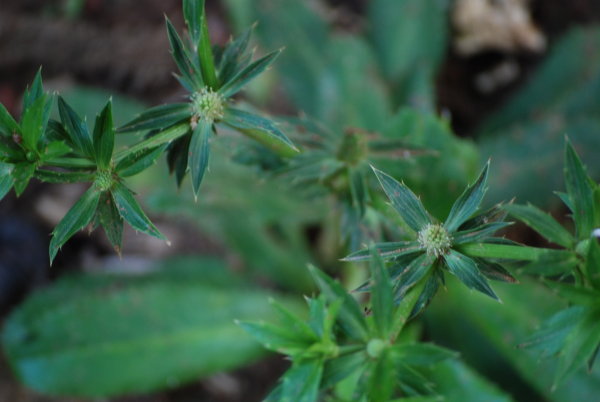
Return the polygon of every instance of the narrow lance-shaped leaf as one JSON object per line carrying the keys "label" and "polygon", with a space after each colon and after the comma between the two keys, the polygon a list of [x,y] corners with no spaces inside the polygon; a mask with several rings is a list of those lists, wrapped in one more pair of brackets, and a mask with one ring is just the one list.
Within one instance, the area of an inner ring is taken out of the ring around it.
{"label": "narrow lance-shaped leaf", "polygon": [[475,183],[467,188],[454,204],[444,224],[444,226],[448,232],[453,232],[455,231],[476,212],[485,194],[489,167],[489,161],[488,161],[479,176]]}
{"label": "narrow lance-shaped leaf", "polygon": [[260,74],[272,63],[281,52],[281,49],[272,52],[252,63],[233,77],[218,90],[226,98],[231,97],[244,87],[247,83]]}
{"label": "narrow lance-shaped leaf", "polygon": [[281,354],[292,355],[303,352],[310,347],[313,341],[299,336],[296,332],[289,328],[268,323],[262,322],[237,322],[245,331],[251,335],[267,349]]}
{"label": "narrow lance-shaped leaf", "polygon": [[313,402],[318,400],[319,389],[323,372],[323,362],[320,360],[309,360],[309,361],[294,363],[290,369],[285,373],[281,380],[281,385],[278,390],[281,393],[275,398],[271,400],[271,396],[267,397],[266,401],[289,402]]}
{"label": "narrow lance-shaped leaf", "polygon": [[285,157],[290,157],[294,156],[299,152],[293,144],[279,128],[270,120],[257,115],[233,108],[228,108],[224,118],[224,123],[240,131],[246,135],[262,144],[279,155]]}
{"label": "narrow lance-shaped leaf", "polygon": [[121,182],[116,182],[111,190],[112,197],[120,215],[126,221],[136,230],[158,238],[166,241],[166,239],[151,222],[145,214],[133,196],[130,190],[125,187]]}
{"label": "narrow lance-shaped leaf", "polygon": [[12,171],[12,175],[15,183],[13,183],[16,195],[19,196],[24,192],[30,180],[34,176],[35,170],[35,165],[30,163],[25,162],[23,163],[19,163],[15,165]]}
{"label": "narrow lance-shaped leaf", "polygon": [[193,132],[189,150],[188,164],[191,174],[193,189],[195,196],[197,196],[199,192],[200,186],[209,162],[210,146],[209,140],[212,129],[212,122],[201,118]]}
{"label": "narrow lance-shaped leaf", "polygon": [[[375,243],[374,247],[378,250],[379,254],[384,260],[388,260],[394,258],[413,253],[423,250],[422,246],[416,241],[403,241],[399,242]],[[340,260],[344,261],[365,261],[370,259],[370,250],[368,248],[354,252]]]}
{"label": "narrow lance-shaped leaf", "polygon": [[167,33],[171,47],[172,56],[184,80],[188,83],[190,87],[196,90],[200,89],[203,85],[201,74],[191,60],[186,50],[182,41],[177,32],[168,18],[166,18]]}
{"label": "narrow lance-shaped leaf", "polygon": [[400,215],[408,226],[416,232],[420,231],[423,227],[432,222],[430,217],[418,197],[405,185],[399,182],[392,177],[385,173],[373,167],[372,168],[385,192],[390,200],[393,207]]}
{"label": "narrow lance-shaped leaf", "polygon": [[84,121],[82,121],[72,108],[65,102],[63,98],[59,96],[58,101],[58,107],[61,120],[72,143],[78,150],[88,157],[93,158],[94,154],[94,150],[92,140],[87,127]]}
{"label": "narrow lance-shaped leaf", "polygon": [[0,162],[0,201],[3,199],[13,186],[13,178],[11,174],[12,170],[12,166],[11,165]]}
{"label": "narrow lance-shaped leaf", "polygon": [[349,183],[351,192],[352,200],[353,207],[357,209],[361,217],[364,215],[366,208],[368,193],[365,175],[363,170],[359,167],[350,168],[348,172],[349,178]]}
{"label": "narrow lance-shaped leaf", "polygon": [[126,178],[135,175],[152,166],[168,147],[168,144],[164,144],[155,148],[148,148],[132,154],[130,154],[119,162],[115,168],[120,177]]}
{"label": "narrow lance-shaped leaf", "polygon": [[591,238],[587,256],[585,263],[585,267],[586,273],[587,278],[595,289],[600,290],[600,245],[599,247],[598,242],[595,238]]}
{"label": "narrow lance-shaped leaf", "polygon": [[65,171],[60,171],[41,169],[37,169],[35,172],[35,177],[39,180],[49,183],[66,183],[85,182],[89,182],[94,181],[95,175],[94,173],[85,172]]}
{"label": "narrow lance-shaped leaf", "polygon": [[[248,45],[253,28],[253,26],[227,46],[220,61],[219,68],[219,77],[222,82],[228,82],[236,72],[241,55],[242,56]],[[243,58],[246,59],[252,56],[243,57]],[[240,68],[245,68],[245,65]]]}
{"label": "narrow lance-shaped leaf", "polygon": [[448,359],[456,358],[459,354],[452,351],[432,344],[424,343],[395,344],[392,348],[395,358],[407,365],[412,366],[418,366],[427,367]]}
{"label": "narrow lance-shaped leaf", "polygon": [[123,225],[123,220],[119,213],[117,208],[110,194],[108,193],[103,193],[98,206],[96,219],[103,228],[106,235],[114,249],[119,253],[122,241]]}
{"label": "narrow lance-shaped leaf", "polygon": [[368,401],[377,402],[385,402],[390,401],[395,387],[398,381],[398,375],[395,368],[396,364],[394,363],[392,355],[389,350],[384,350],[371,367],[371,372],[368,378],[368,387],[367,389]]}
{"label": "narrow lance-shaped leaf", "polygon": [[570,199],[573,204],[573,217],[577,230],[577,234],[580,239],[586,238],[590,236],[593,228],[594,213],[593,194],[593,190],[590,185],[589,180],[581,161],[571,144],[567,138],[565,148],[565,179],[567,191]]}
{"label": "narrow lance-shaped leaf", "polygon": [[54,230],[52,239],[50,243],[50,262],[53,261],[58,251],[63,244],[78,231],[82,229],[92,221],[100,198],[101,192],[95,186],[91,186],[66,214]]}
{"label": "narrow lance-shaped leaf", "polygon": [[200,22],[200,38],[197,51],[198,51],[198,55],[202,76],[206,85],[216,91],[219,87],[219,82],[217,76],[209,33],[208,29],[205,9],[203,4],[201,4],[202,8]]}
{"label": "narrow lance-shaped leaf", "polygon": [[204,0],[183,0],[183,12],[185,21],[188,27],[189,31],[190,38],[196,52],[198,44],[201,34],[201,24],[204,6]]}
{"label": "narrow lance-shaped leaf", "polygon": [[5,134],[6,136],[10,136],[15,133],[20,133],[20,127],[4,106],[4,105],[0,104],[0,134]]}
{"label": "narrow lance-shaped leaf", "polygon": [[25,111],[30,108],[33,103],[44,94],[42,80],[41,72],[41,68],[39,68],[34,79],[30,88],[27,88],[24,94],[22,104],[22,110]]}
{"label": "narrow lance-shaped leaf", "polygon": [[477,290],[497,300],[500,300],[489,285],[484,276],[480,273],[476,263],[470,258],[454,250],[450,250],[447,254],[444,255],[444,259],[447,265],[449,272],[454,275],[469,288]]}
{"label": "narrow lance-shaped leaf", "polygon": [[499,230],[511,225],[512,225],[512,222],[491,222],[477,227],[466,230],[462,230],[457,232],[452,235],[454,245],[457,245],[465,243],[481,242],[490,237]]}
{"label": "narrow lance-shaped leaf", "polygon": [[574,244],[575,240],[571,234],[556,221],[553,217],[534,206],[530,204],[526,206],[511,204],[504,207],[510,214],[538,232],[540,234],[549,241],[562,246],[566,248],[570,248]]}
{"label": "narrow lance-shaped leaf", "polygon": [[393,295],[393,288],[388,271],[376,248],[372,244],[370,248],[371,252],[370,271],[373,284],[371,290],[371,306],[373,314],[373,318],[378,332],[381,338],[388,338],[393,318],[393,308],[394,304]]}
{"label": "narrow lance-shaped leaf", "polygon": [[117,131],[123,133],[159,129],[163,129],[191,118],[191,114],[190,105],[187,103],[177,103],[173,104],[160,105],[149,109],[143,112],[131,121],[118,129]]}
{"label": "narrow lance-shaped leaf", "polygon": [[93,136],[93,142],[96,162],[99,168],[106,169],[110,167],[114,145],[114,130],[112,112],[112,103],[110,100],[101,112],[96,118]]}
{"label": "narrow lance-shaped leaf", "polygon": [[28,150],[38,150],[38,143],[46,128],[50,114],[50,104],[48,101],[48,97],[44,95],[36,99],[23,114],[21,122],[21,130],[23,142]]}

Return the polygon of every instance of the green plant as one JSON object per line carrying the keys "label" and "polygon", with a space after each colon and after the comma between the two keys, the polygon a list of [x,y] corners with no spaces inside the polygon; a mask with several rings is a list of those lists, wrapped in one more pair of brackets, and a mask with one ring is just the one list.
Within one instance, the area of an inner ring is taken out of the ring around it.
{"label": "green plant", "polygon": [[[29,298],[8,320],[1,339],[12,368],[29,387],[53,395],[100,397],[155,390],[246,364],[265,353],[250,337],[254,336],[266,349],[289,356],[291,365],[267,401],[510,400],[509,396],[472,369],[490,356],[477,350],[479,344],[503,355],[521,376],[548,400],[581,399],[599,389],[597,371],[588,377],[577,371],[586,365],[591,372],[599,349],[600,248],[598,244],[600,188],[591,178],[568,140],[565,147],[565,193],[558,194],[573,216],[575,235],[537,207],[505,203],[481,209],[488,182],[490,162],[460,195],[460,188],[475,176],[476,149],[452,135],[448,122],[433,114],[433,77],[441,58],[445,36],[444,1],[374,0],[368,14],[379,22],[368,36],[331,37],[323,21],[300,1],[280,0],[281,20],[268,19],[258,37],[268,43],[281,31],[289,42],[289,57],[283,56],[281,74],[294,104],[307,110],[305,117],[266,119],[233,99],[248,82],[267,69],[281,51],[275,51],[253,62],[248,47],[252,28],[223,48],[210,43],[203,0],[182,0],[188,35],[183,40],[167,18],[167,31],[180,82],[189,92],[187,102],[152,107],[115,130],[110,100],[96,118],[93,130],[61,96],[57,100],[60,121],[51,118],[52,96],[44,93],[40,71],[23,97],[23,112],[18,122],[0,106],[0,200],[13,188],[19,197],[32,179],[53,183],[88,183],[88,188],[53,231],[49,260],[79,229],[102,226],[111,244],[120,252],[123,224],[161,239],[165,239],[141,209],[126,181],[152,167],[163,153],[179,187],[189,171],[193,197],[162,189],[148,204],[162,211],[183,213],[218,233],[221,240],[240,255],[249,269],[234,275],[220,259],[169,260],[158,271],[141,277],[106,275],[68,277]],[[507,214],[525,223],[562,249],[521,245],[496,234],[509,226]],[[460,354],[432,342],[424,342],[423,330],[432,339],[448,328],[467,345]],[[533,355],[513,347],[518,343],[559,358],[553,366],[538,368]],[[336,259],[351,251],[342,261],[332,262],[310,244],[306,231],[317,225],[318,238]],[[142,133],[135,144],[119,149],[117,133]],[[310,292],[309,275],[321,293],[298,303],[291,291]],[[567,302],[540,303],[537,294],[549,288]],[[257,277],[288,291],[288,295],[252,286]],[[430,46],[420,46],[405,38],[428,34]],[[532,327],[536,317],[551,315],[536,333]],[[203,181],[211,153],[214,176]],[[406,25],[396,23],[390,9],[401,12]],[[481,299],[464,291],[465,286],[490,297]],[[346,280],[344,285],[316,265]],[[325,204],[333,207],[335,218],[330,220]],[[369,261],[368,274],[357,263]],[[269,296],[282,300],[267,306]],[[245,136],[227,136],[232,129]],[[330,87],[320,80],[332,76]],[[310,260],[308,275],[301,267]],[[487,280],[503,282],[491,287]],[[432,30],[422,21],[431,19]]]}

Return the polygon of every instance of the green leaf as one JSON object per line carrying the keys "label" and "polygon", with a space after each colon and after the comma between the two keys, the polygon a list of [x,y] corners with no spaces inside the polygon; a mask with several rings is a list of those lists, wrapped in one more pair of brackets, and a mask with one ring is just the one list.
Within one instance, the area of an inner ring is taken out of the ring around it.
{"label": "green leaf", "polygon": [[71,148],[66,144],[62,141],[51,141],[46,147],[42,156],[42,160],[45,161],[49,160],[63,156],[68,153],[71,152]]}
{"label": "green leaf", "polygon": [[219,286],[206,281],[209,268],[216,272],[231,272],[225,264],[207,259],[200,259],[191,264],[190,274],[174,275],[175,260],[164,266],[164,270],[148,275],[113,275],[101,274],[63,278],[31,296],[6,320],[2,337],[3,349],[18,377],[28,388],[66,400],[70,398],[102,399],[129,394],[144,394],[190,382],[195,382],[200,378],[246,365],[264,355],[264,349],[234,323],[234,319],[248,320],[273,319],[273,312],[267,301],[269,293],[232,285],[236,283],[229,274]]}
{"label": "green leaf", "polygon": [[550,215],[544,212],[538,208],[530,204],[526,206],[522,205],[509,204],[504,207],[511,215],[520,220],[536,231],[549,241],[567,248],[571,248],[574,244],[575,240],[571,234],[564,228]]}
{"label": "green leaf", "polygon": [[324,296],[332,303],[339,299],[343,301],[339,315],[339,321],[342,327],[350,338],[363,341],[367,339],[367,326],[364,314],[361,308],[354,298],[348,294],[342,286],[324,273],[313,266],[309,264],[309,270],[311,274]]}
{"label": "green leaf", "polygon": [[[273,299],[268,300],[277,311],[279,315],[281,325],[295,332],[297,337],[310,338],[316,341],[320,337],[324,334],[317,332],[315,337],[315,331],[304,320],[297,316],[289,310],[282,304]],[[312,311],[313,306],[312,301],[315,299],[309,299],[309,304]]]}
{"label": "green leaf", "polygon": [[173,126],[154,134],[150,137],[128,148],[117,153],[116,154],[114,159],[119,162],[123,159],[128,157],[131,155],[147,149],[153,149],[161,145],[171,143],[190,132],[190,128],[189,124],[181,124]]}
{"label": "green leaf", "polygon": [[183,0],[183,9],[184,19],[188,27],[189,31],[190,38],[194,48],[197,48],[202,32],[202,20],[204,12],[204,0]]}
{"label": "green leaf", "polygon": [[41,72],[41,66],[37,72],[31,86],[31,88],[27,88],[24,94],[22,104],[22,110],[25,111],[29,109],[39,98],[43,96],[44,92],[43,88]]}
{"label": "green leaf", "polygon": [[388,338],[393,318],[393,309],[394,305],[393,294],[393,289],[389,274],[382,259],[373,244],[370,248],[371,252],[370,271],[373,284],[371,288],[371,306],[373,317],[379,336],[384,339]]}
{"label": "green leaf", "polygon": [[176,103],[172,104],[166,104],[153,107],[141,113],[134,119],[118,129],[117,131],[123,133],[142,131],[148,130],[163,129],[185,121],[189,121],[191,117],[190,105],[187,103]]}
{"label": "green leaf", "polygon": [[359,212],[359,216],[363,217],[366,209],[366,205],[368,201],[368,189],[364,172],[360,167],[356,168],[350,168],[348,173],[349,175],[349,181],[353,207]]}
{"label": "green leaf", "polygon": [[236,39],[227,45],[221,58],[219,65],[219,77],[221,82],[229,82],[236,72],[238,72],[238,68],[245,68],[245,65],[237,66],[241,58],[250,60],[250,54],[245,57],[242,56],[247,48],[254,26],[253,26]]}
{"label": "green leaf", "polygon": [[587,255],[585,262],[585,269],[586,277],[592,285],[596,290],[600,290],[600,246],[598,245],[598,241],[593,238],[592,237],[589,247]]}
{"label": "green leaf", "polygon": [[61,121],[65,128],[71,142],[75,148],[86,156],[92,158],[94,157],[94,149],[92,139],[85,122],[81,120],[74,110],[67,104],[60,95],[58,98],[58,107]]}
{"label": "green leaf", "polygon": [[274,152],[283,157],[291,157],[296,155],[299,151],[280,129],[276,125],[273,121],[244,111],[232,108],[228,108],[224,118],[224,123],[243,133],[247,136],[257,141]]}
{"label": "green leaf", "polygon": [[119,161],[115,169],[118,173],[120,177],[126,178],[137,174],[152,166],[168,147],[168,144],[164,144],[154,148],[148,148],[128,155]]}
{"label": "green leaf", "polygon": [[272,52],[254,62],[236,74],[218,90],[226,99],[234,95],[238,92],[249,82],[264,71],[279,55],[282,51],[281,49]]}
{"label": "green leaf", "polygon": [[518,281],[513,277],[511,273],[506,270],[503,266],[497,263],[489,261],[485,259],[481,258],[473,258],[477,265],[480,271],[486,278],[499,281],[510,283],[517,283]]}
{"label": "green leaf", "polygon": [[93,136],[94,153],[96,162],[101,169],[109,169],[111,164],[114,145],[114,138],[115,134],[114,130],[112,114],[112,103],[110,100],[96,118]]}
{"label": "green leaf", "polygon": [[395,363],[389,350],[385,350],[374,363],[369,373],[367,393],[369,401],[376,402],[388,402],[391,398],[397,382],[397,373],[395,369]]}
{"label": "green leaf", "polygon": [[431,218],[416,195],[405,185],[397,181],[392,177],[383,172],[372,167],[372,168],[385,192],[390,200],[394,208],[400,215],[408,226],[416,232],[418,232],[426,225],[432,223]]}
{"label": "green leaf", "polygon": [[[204,7],[202,3],[200,19],[200,39],[197,50],[202,74],[205,84],[215,91],[219,88],[219,82],[217,77],[211,43],[208,28],[206,14]],[[195,25],[197,25],[196,21]]]}
{"label": "green leaf", "polygon": [[34,176],[35,170],[35,165],[26,162],[16,164],[13,168],[12,173],[14,181],[14,187],[17,197],[21,195],[25,190],[30,180]]}
{"label": "green leaf", "polygon": [[569,283],[567,283],[545,280],[546,285],[562,298],[575,305],[588,306],[592,307],[597,306],[600,295],[599,291],[583,287]]}
{"label": "green leaf", "polygon": [[12,136],[12,134],[21,132],[20,128],[18,124],[2,104],[0,104],[0,134],[3,134],[7,136]]}
{"label": "green leaf", "polygon": [[192,183],[195,196],[197,197],[200,187],[203,178],[209,162],[210,146],[209,140],[211,135],[213,124],[212,122],[204,119],[201,119],[194,130],[189,148],[188,166],[191,172]]}
{"label": "green leaf", "polygon": [[489,167],[490,162],[488,161],[477,179],[473,185],[468,186],[461,196],[455,202],[444,225],[447,231],[451,233],[455,231],[477,211],[485,194]]}
{"label": "green leaf", "polygon": [[277,400],[279,402],[314,402],[318,400],[318,394],[323,372],[323,362],[319,360],[312,360],[304,362],[294,363],[290,369],[285,373],[281,380],[282,384],[281,389],[281,394]]}
{"label": "green leaf", "polygon": [[315,340],[301,336],[291,328],[285,328],[285,327],[263,322],[239,322],[240,326],[251,335],[266,348],[275,352],[292,356],[305,352]]}
{"label": "green leaf", "polygon": [[[378,250],[380,256],[385,260],[389,260],[398,257],[418,252],[423,250],[422,246],[416,241],[403,241],[399,242],[375,243],[374,247]],[[369,248],[357,251],[341,259],[343,261],[365,261],[370,259],[371,254]]]}
{"label": "green leaf", "polygon": [[0,162],[0,201],[3,199],[13,186],[14,178],[13,180],[12,172],[13,166],[5,163]]}
{"label": "green leaf", "polygon": [[28,109],[24,111],[21,121],[21,130],[23,142],[26,148],[31,151],[38,150],[38,144],[46,129],[50,114],[50,103],[47,96],[43,95],[33,102]]}
{"label": "green leaf", "polygon": [[202,75],[195,65],[190,59],[190,57],[181,39],[169,19],[165,17],[168,37],[171,47],[172,56],[182,76],[182,78],[189,87],[194,90],[198,90],[203,87],[204,83],[202,80]]}
{"label": "green leaf", "polygon": [[577,230],[577,235],[579,239],[585,239],[590,236],[593,229],[594,215],[594,209],[593,190],[590,185],[588,176],[577,154],[568,139],[566,139],[565,148],[565,181],[568,194],[570,199],[573,203],[573,217]]}
{"label": "green leaf", "polygon": [[62,171],[58,171],[42,169],[37,169],[35,172],[35,176],[38,180],[49,183],[67,183],[86,182],[90,182],[94,181],[95,177],[95,173],[84,172]]}
{"label": "green leaf", "polygon": [[145,214],[133,196],[132,192],[120,182],[116,182],[111,190],[111,195],[121,217],[131,225],[136,230],[166,241],[166,239],[151,222]]}
{"label": "green leaf", "polygon": [[469,288],[477,290],[499,301],[499,299],[489,285],[486,279],[480,272],[476,263],[470,258],[454,250],[450,250],[444,257],[449,272],[456,276],[459,280]]}
{"label": "green leaf", "polygon": [[120,254],[122,241],[123,225],[123,220],[111,196],[107,193],[103,193],[98,206],[96,218],[98,223],[102,226],[107,237],[116,252]]}
{"label": "green leaf", "polygon": [[466,243],[483,242],[491,237],[495,233],[500,230],[508,226],[512,225],[512,222],[491,222],[493,223],[484,224],[478,227],[472,228],[467,230],[463,230],[456,232],[452,235],[452,240],[453,244],[457,245]]}
{"label": "green leaf", "polygon": [[50,243],[50,262],[53,261],[59,249],[77,232],[82,229],[91,222],[95,214],[101,193],[95,186],[91,186],[71,208],[52,232],[52,239]]}
{"label": "green leaf", "polygon": [[403,343],[392,346],[394,358],[409,366],[420,366],[427,367],[448,359],[453,359],[458,357],[458,353],[452,351],[429,343]]}
{"label": "green leaf", "polygon": [[435,260],[435,256],[429,255],[426,252],[411,261],[395,280],[397,282],[395,286],[396,290],[396,296],[395,298],[397,301],[403,298],[408,291],[410,289],[428,274],[431,270],[432,265]]}

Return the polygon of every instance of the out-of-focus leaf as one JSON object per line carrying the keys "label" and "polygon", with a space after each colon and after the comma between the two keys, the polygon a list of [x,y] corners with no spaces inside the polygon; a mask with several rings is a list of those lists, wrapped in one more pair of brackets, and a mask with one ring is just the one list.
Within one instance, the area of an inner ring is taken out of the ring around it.
{"label": "out-of-focus leaf", "polygon": [[369,401],[378,402],[385,402],[389,401],[396,386],[397,380],[397,374],[395,368],[394,360],[389,350],[387,350],[382,352],[377,361],[373,362],[371,370],[369,374],[368,382],[367,395]]}
{"label": "out-of-focus leaf", "polygon": [[12,170],[13,182],[14,187],[16,195],[19,196],[24,192],[30,180],[33,176],[35,172],[35,166],[34,164],[23,162],[25,163],[19,163],[15,165]]}
{"label": "out-of-focus leaf", "polygon": [[15,133],[20,133],[20,127],[14,119],[2,104],[0,104],[0,133],[5,134],[3,135],[9,136]]}
{"label": "out-of-focus leaf", "polygon": [[202,20],[204,13],[204,0],[183,0],[183,8],[184,18],[189,30],[189,33],[192,44],[196,47],[199,43],[202,32]]}
{"label": "out-of-focus leaf", "polygon": [[585,270],[586,276],[596,290],[600,290],[600,247],[595,239],[591,239],[585,263]]}
{"label": "out-of-focus leaf", "polygon": [[[375,243],[374,247],[376,248],[380,256],[386,260],[395,258],[421,251],[424,248],[416,241],[404,241],[400,242]],[[342,261],[365,261],[370,259],[370,251],[368,248],[354,252],[342,259]]]}
{"label": "out-of-focus leaf", "polygon": [[567,138],[565,146],[565,183],[569,197],[572,202],[573,211],[573,218],[577,231],[578,239],[585,239],[591,236],[594,222],[594,202],[593,189],[590,184],[588,176],[582,163],[570,142]]}
{"label": "out-of-focus leaf", "polygon": [[13,182],[14,180],[11,173],[13,168],[11,165],[4,163],[0,162],[0,202],[13,186]]}
{"label": "out-of-focus leaf", "polygon": [[289,402],[312,402],[317,401],[319,388],[323,372],[323,362],[318,360],[311,360],[305,362],[295,363],[285,374],[282,379],[280,393],[276,399],[267,398],[266,401]]}
{"label": "out-of-focus leaf", "polygon": [[[244,32],[244,33],[227,45],[221,58],[219,65],[219,79],[223,82],[229,82],[237,71],[237,68],[245,68],[245,60],[242,59],[250,60],[247,56],[240,60],[248,45],[253,28],[253,27]],[[243,63],[240,67],[238,64],[239,62]]]}
{"label": "out-of-focus leaf", "polygon": [[281,52],[281,50],[276,50],[255,61],[245,68],[240,71],[219,89],[219,92],[226,98],[233,96],[249,82],[264,71],[270,64],[274,62],[277,57]]}
{"label": "out-of-focus leaf", "polygon": [[219,86],[219,82],[217,76],[211,42],[209,34],[206,13],[204,7],[204,0],[200,0],[202,4],[197,7],[201,8],[200,21],[195,21],[194,27],[199,28],[199,41],[197,51],[199,62],[204,83],[212,89],[217,90]]}
{"label": "out-of-focus leaf", "polygon": [[379,335],[383,340],[388,338],[393,319],[393,308],[394,304],[393,295],[393,289],[389,274],[382,259],[374,246],[371,246],[371,254],[370,271],[373,284],[371,288],[371,305],[373,317]]}
{"label": "out-of-focus leaf", "polygon": [[458,354],[449,350],[432,344],[420,343],[402,343],[393,346],[392,351],[394,358],[409,366],[419,366],[426,367],[431,366],[448,359],[456,358]]}
{"label": "out-of-focus leaf", "polygon": [[98,275],[62,279],[48,288],[35,294],[16,310],[5,325],[2,339],[4,349],[13,368],[26,385],[44,394],[95,398],[147,392],[195,380],[199,377],[238,367],[252,361],[264,353],[264,349],[234,323],[234,319],[251,320],[274,318],[264,292],[234,285],[231,276],[219,285],[204,274],[205,268],[221,275],[228,270],[222,262],[213,263],[208,260],[195,260],[188,273],[180,272],[176,261],[167,265],[165,270],[148,276]]}
{"label": "out-of-focus leaf", "polygon": [[526,206],[524,205],[509,204],[504,207],[511,215],[527,224],[549,241],[567,248],[570,248],[573,244],[575,240],[571,234],[565,229],[551,216],[538,208],[530,204]]}

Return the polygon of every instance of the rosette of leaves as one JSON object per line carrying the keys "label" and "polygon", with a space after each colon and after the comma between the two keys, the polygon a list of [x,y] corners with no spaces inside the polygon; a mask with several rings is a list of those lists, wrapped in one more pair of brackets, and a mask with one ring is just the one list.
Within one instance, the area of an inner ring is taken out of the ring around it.
{"label": "rosette of leaves", "polygon": [[50,246],[50,260],[53,260],[61,246],[78,231],[91,224],[93,228],[102,226],[109,240],[119,253],[121,244],[124,220],[136,230],[161,239],[166,240],[148,218],[134,197],[133,193],[125,184],[123,179],[136,174],[153,164],[156,159],[164,150],[164,145],[146,149],[140,152],[125,152],[113,156],[115,135],[112,116],[112,105],[110,100],[96,118],[94,130],[91,134],[86,124],[64,100],[59,97],[58,106],[61,122],[51,121],[50,130],[52,136],[61,140],[71,149],[73,157],[65,158],[60,171],[41,169],[36,174],[43,180],[53,182],[73,182],[80,181],[93,183],[67,213],[54,230]]}
{"label": "rosette of leaves", "polygon": [[374,279],[370,304],[370,314],[366,314],[354,298],[336,281],[314,267],[309,268],[322,293],[320,297],[307,299],[309,310],[308,320],[304,320],[278,304],[274,304],[281,316],[281,323],[277,325],[261,322],[245,322],[240,324],[268,349],[289,356],[292,365],[266,400],[271,401],[316,401],[328,394],[345,394],[344,400],[387,401],[395,397],[435,396],[435,383],[428,378],[428,372],[439,362],[455,357],[455,353],[431,344],[399,341],[399,336],[418,297],[418,292],[413,291],[398,305],[394,304],[393,286],[389,273],[379,255],[372,250],[371,273]]}
{"label": "rosette of leaves", "polygon": [[[501,238],[494,237],[495,232],[509,225],[504,219],[506,214],[497,206],[483,212],[477,213],[486,191],[489,161],[475,182],[467,188],[455,202],[445,222],[437,222],[426,210],[417,196],[406,186],[385,173],[372,168],[391,204],[414,234],[413,240],[379,243],[375,245],[382,258],[392,264],[390,268],[394,287],[396,301],[400,301],[410,289],[426,277],[426,282],[415,308],[414,314],[418,313],[433,298],[439,287],[445,283],[444,272],[449,272],[458,278],[466,286],[499,300],[489,284],[488,279],[510,282],[516,282],[515,278],[495,259],[499,258],[518,259],[529,257],[520,249],[526,249]],[[366,249],[351,254],[343,259],[347,261],[362,261],[372,258],[370,251]],[[369,289],[369,283],[362,288]]]}
{"label": "rosette of leaves", "polygon": [[252,62],[253,52],[247,51],[252,28],[224,48],[212,49],[204,9],[204,0],[183,0],[184,19],[188,28],[188,39],[183,41],[167,17],[166,24],[173,58],[179,70],[178,80],[189,93],[188,102],[162,105],[149,109],[118,130],[122,132],[150,131],[149,136],[160,136],[170,143],[167,153],[167,158],[171,171],[175,172],[176,178],[179,185],[189,169],[191,176],[194,193],[198,194],[201,182],[209,162],[210,138],[219,126],[227,126],[257,141],[271,150],[283,156],[291,156],[298,152],[296,148],[274,122],[261,116],[235,108],[232,99],[246,84],[265,70],[275,59],[282,50],[278,50]]}
{"label": "rosette of leaves", "polygon": [[342,240],[349,239],[351,247],[356,248],[364,238],[363,220],[371,199],[371,189],[369,184],[370,166],[384,160],[388,161],[411,157],[432,152],[420,147],[412,146],[404,140],[387,138],[377,133],[355,128],[349,128],[342,132],[332,130],[325,126],[305,118],[287,119],[290,123],[296,125],[298,133],[295,142],[303,145],[303,152],[288,160],[287,166],[281,169],[282,176],[294,185],[304,188],[312,186],[318,186],[334,196],[341,210]]}
{"label": "rosette of leaves", "polygon": [[572,145],[567,139],[565,147],[565,166],[564,175],[567,192],[558,194],[569,210],[574,224],[575,232],[571,233],[548,214],[531,205],[512,205],[504,207],[511,215],[528,225],[550,242],[563,248],[552,255],[534,261],[525,267],[526,272],[544,276],[548,286],[569,302],[570,306],[555,314],[543,323],[539,331],[522,345],[542,352],[543,356],[558,355],[558,363],[555,379],[556,385],[585,365],[591,370],[597,357],[600,346],[600,247],[598,243],[600,220],[600,186],[591,179]]}

